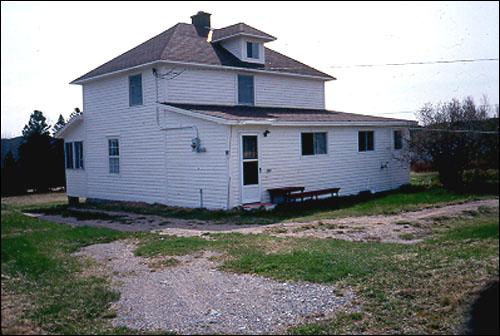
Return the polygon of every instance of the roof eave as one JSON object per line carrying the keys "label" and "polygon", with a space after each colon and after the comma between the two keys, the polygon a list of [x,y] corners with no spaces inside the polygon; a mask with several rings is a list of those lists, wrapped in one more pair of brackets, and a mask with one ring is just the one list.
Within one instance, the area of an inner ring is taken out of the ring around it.
{"label": "roof eave", "polygon": [[66,132],[78,124],[79,124],[79,122],[83,121],[83,114],[81,114],[71,119],[58,131],[54,134],[54,137],[59,139],[63,139]]}
{"label": "roof eave", "polygon": [[271,35],[267,36],[253,34],[241,32],[240,32],[221,37],[217,39],[212,40],[211,43],[215,43],[234,38],[241,36],[253,38],[263,40],[261,41],[269,42],[277,40],[277,38]]}
{"label": "roof eave", "polygon": [[123,69],[87,78],[82,78],[83,76],[76,79],[68,84],[76,84],[80,85],[91,81],[137,69],[150,66],[157,64],[169,64],[189,66],[204,68],[214,68],[224,70],[232,70],[244,72],[254,72],[288,76],[306,78],[321,80],[325,81],[336,80],[336,78],[330,75],[324,76],[320,76],[300,74],[285,72],[274,71],[264,70],[249,68],[244,68],[231,66],[203,64],[199,63],[184,62],[165,60],[158,60]]}
{"label": "roof eave", "polygon": [[166,103],[158,103],[164,108],[166,108],[172,112],[205,120],[214,122],[219,124],[232,125],[253,125],[257,126],[259,125],[288,127],[305,126],[353,126],[368,127],[366,126],[381,127],[387,126],[396,127],[413,127],[417,125],[417,121],[405,120],[391,120],[369,121],[334,121],[336,122],[328,121],[281,121],[271,118],[263,120],[261,119],[247,119],[245,120],[231,119],[220,117],[216,117],[169,105]]}

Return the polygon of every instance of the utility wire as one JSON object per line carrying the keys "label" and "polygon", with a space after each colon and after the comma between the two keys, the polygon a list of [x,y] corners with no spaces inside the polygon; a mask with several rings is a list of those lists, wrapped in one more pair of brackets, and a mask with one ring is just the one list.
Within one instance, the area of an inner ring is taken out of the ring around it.
{"label": "utility wire", "polygon": [[484,62],[491,61],[499,61],[499,58],[481,58],[477,59],[461,59],[449,60],[427,61],[414,62],[396,63],[374,64],[358,64],[354,65],[334,66],[330,66],[330,68],[344,68],[367,67],[371,67],[394,66],[418,65],[438,64],[442,64],[463,63]]}

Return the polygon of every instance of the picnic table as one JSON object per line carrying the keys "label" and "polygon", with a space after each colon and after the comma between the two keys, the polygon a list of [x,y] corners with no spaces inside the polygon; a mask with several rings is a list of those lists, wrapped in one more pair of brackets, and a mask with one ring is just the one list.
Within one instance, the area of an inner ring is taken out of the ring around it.
{"label": "picnic table", "polygon": [[294,192],[303,192],[306,188],[302,186],[291,186],[289,187],[274,188],[268,189],[268,191],[271,199],[271,203],[275,203],[275,199],[279,199],[283,201],[283,202],[286,201],[289,195]]}

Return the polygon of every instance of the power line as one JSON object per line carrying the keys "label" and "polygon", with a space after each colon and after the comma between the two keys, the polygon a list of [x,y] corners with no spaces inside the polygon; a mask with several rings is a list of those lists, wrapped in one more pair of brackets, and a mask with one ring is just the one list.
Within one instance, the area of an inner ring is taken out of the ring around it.
{"label": "power line", "polygon": [[481,58],[477,59],[462,59],[448,60],[426,61],[413,62],[397,63],[373,64],[358,64],[354,65],[334,66],[330,66],[330,68],[344,68],[367,67],[371,67],[394,66],[418,65],[438,64],[442,64],[463,63],[484,62],[491,61],[499,61],[499,58]]}

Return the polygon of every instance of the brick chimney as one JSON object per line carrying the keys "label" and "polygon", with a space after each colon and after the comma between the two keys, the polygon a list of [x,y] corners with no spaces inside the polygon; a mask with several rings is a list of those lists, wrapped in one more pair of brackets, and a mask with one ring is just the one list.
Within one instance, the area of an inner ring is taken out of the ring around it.
{"label": "brick chimney", "polygon": [[208,35],[210,31],[210,18],[211,14],[201,11],[198,12],[198,13],[192,16],[191,15],[192,23],[195,27],[199,36],[204,37],[208,37]]}

